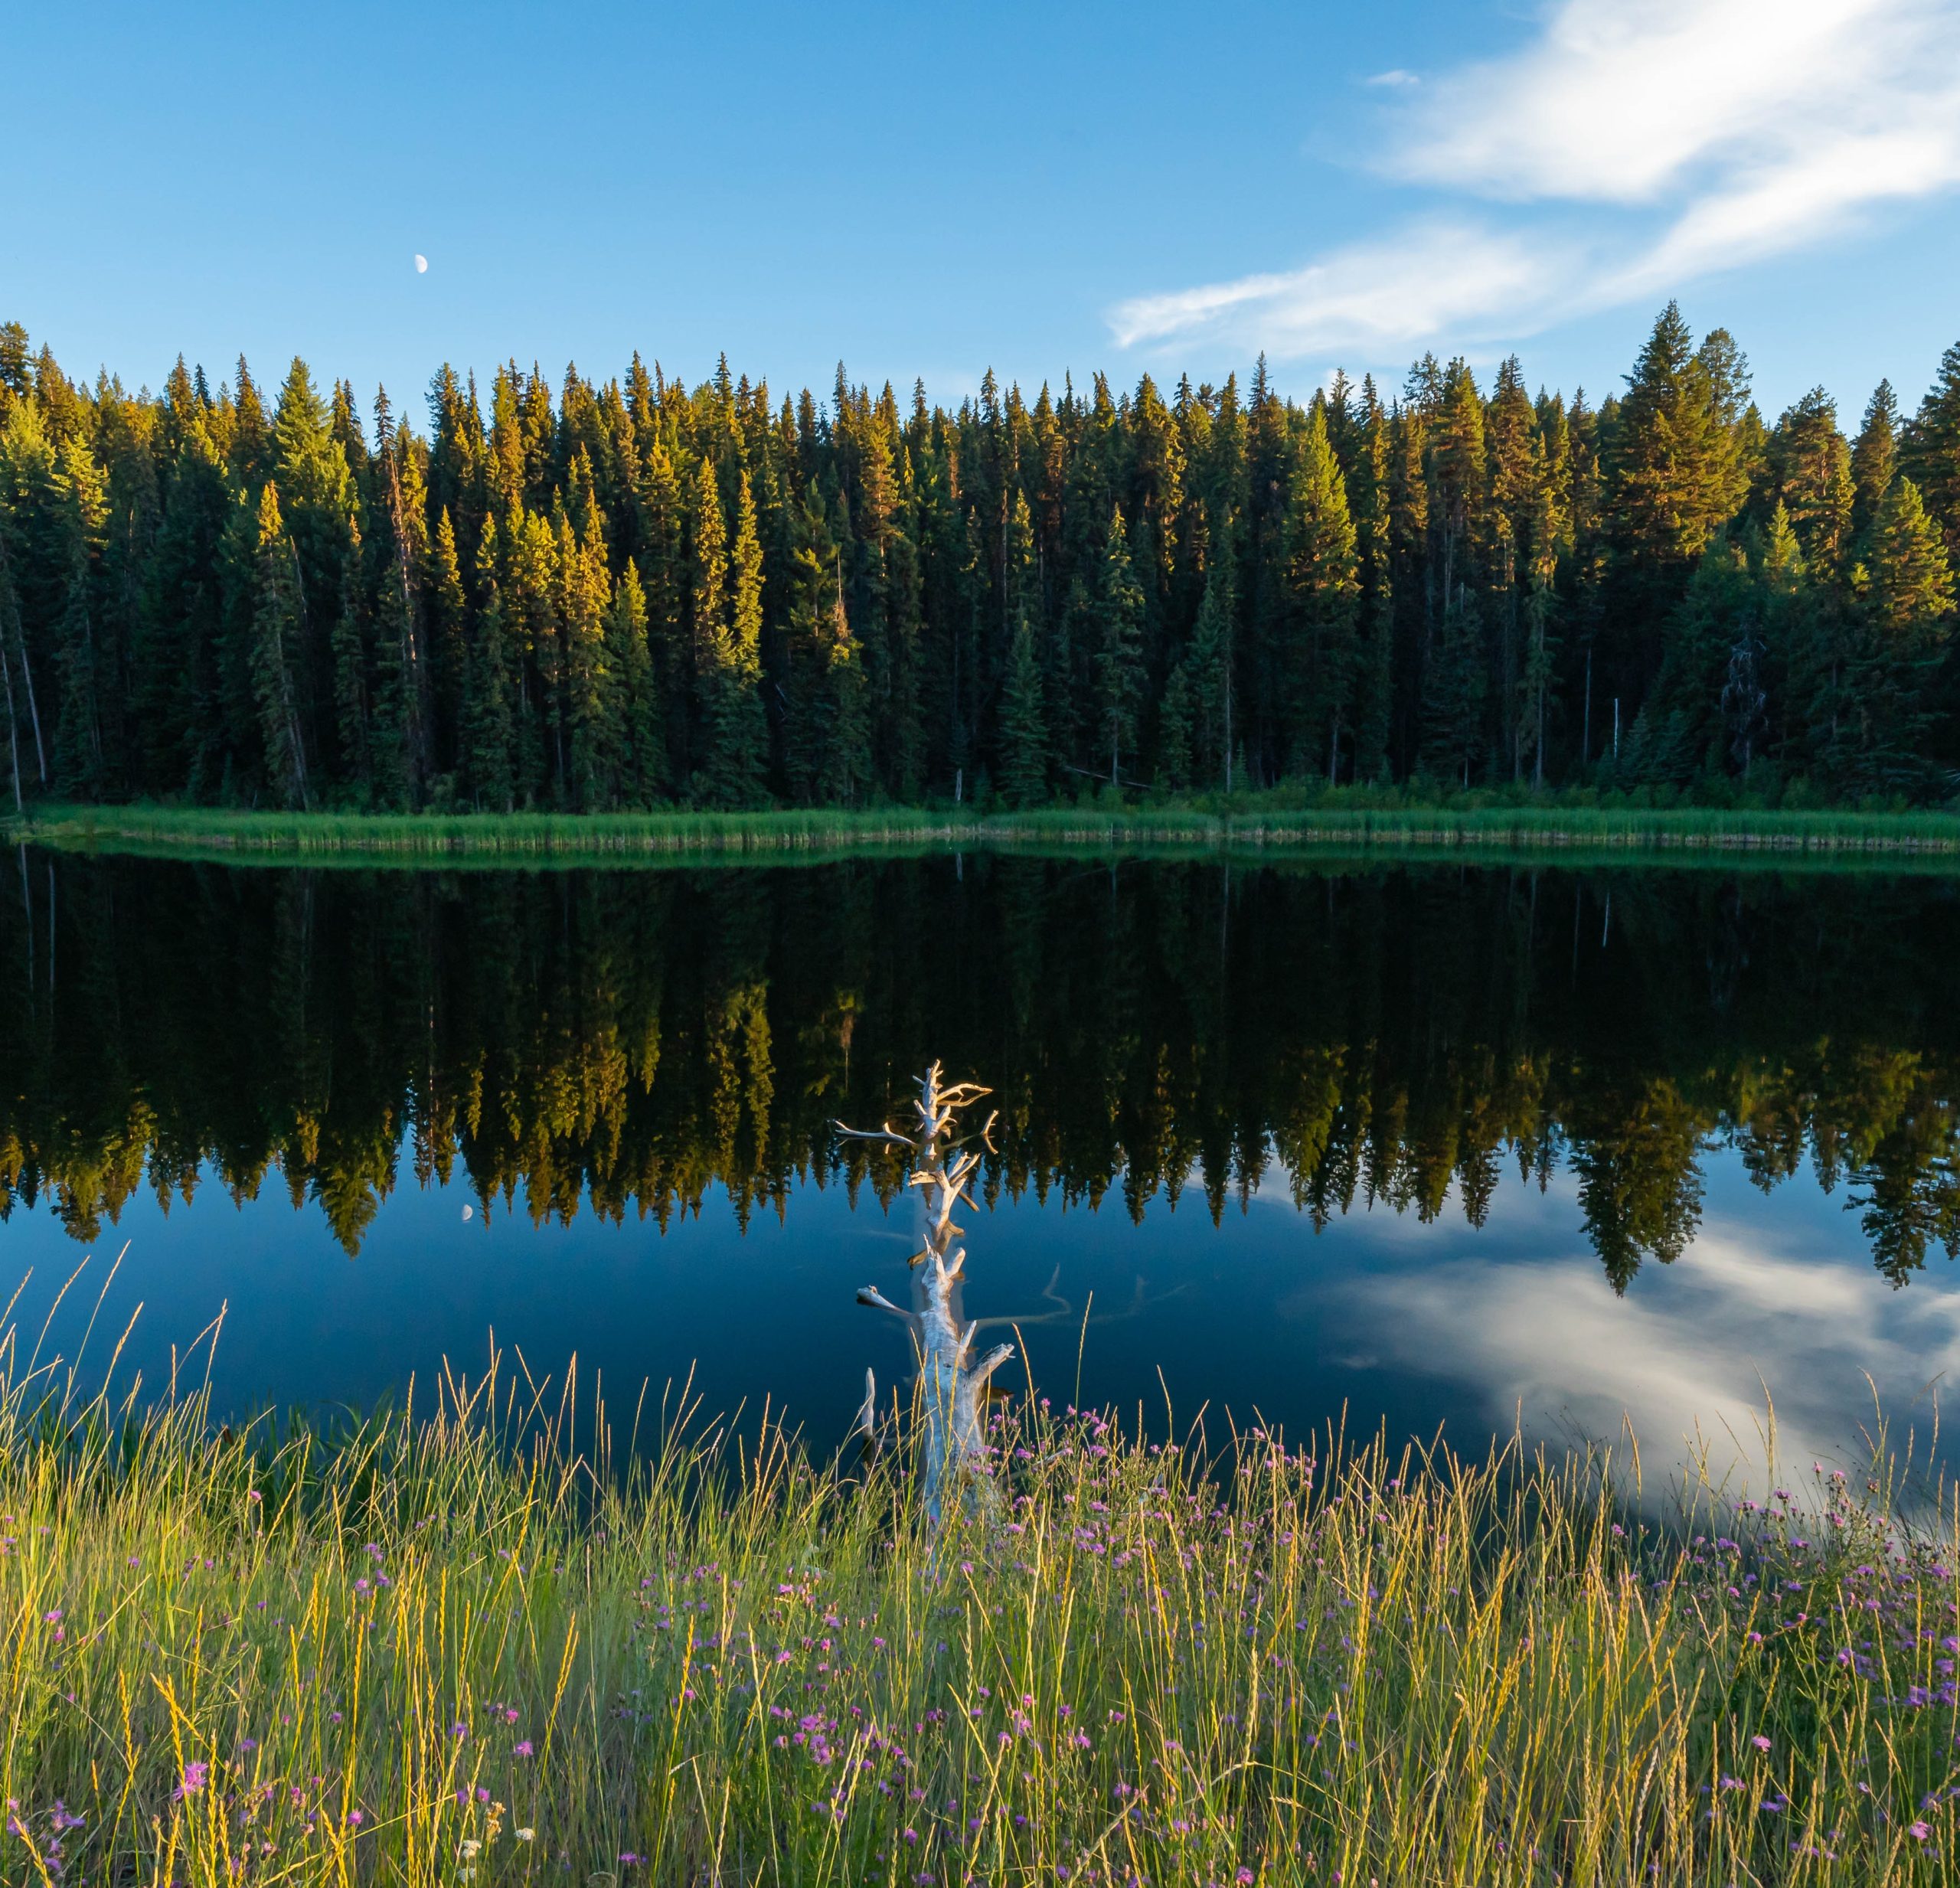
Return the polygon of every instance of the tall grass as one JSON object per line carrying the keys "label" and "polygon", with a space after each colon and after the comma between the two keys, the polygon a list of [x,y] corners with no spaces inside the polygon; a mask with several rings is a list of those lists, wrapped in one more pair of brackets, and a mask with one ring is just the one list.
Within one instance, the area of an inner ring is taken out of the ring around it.
{"label": "tall grass", "polygon": [[1347,789],[1308,796],[1287,790],[1222,801],[1129,805],[1106,802],[982,815],[959,807],[718,813],[681,810],[639,814],[397,815],[263,812],[161,806],[40,807],[7,825],[8,836],[61,847],[281,863],[350,859],[367,863],[788,860],[852,851],[1098,850],[1266,855],[1389,851],[1399,856],[1473,848],[1482,853],[1557,848],[1570,854],[1615,854],[1630,849],[1676,857],[1707,854],[1839,860],[1863,854],[1960,861],[1960,815],[1951,812],[1752,810],[1468,795],[1429,805],[1401,793]]}
{"label": "tall grass", "polygon": [[995,1423],[997,1517],[935,1540],[922,1526],[902,1449],[861,1480],[836,1475],[771,1423],[746,1441],[670,1400],[613,1437],[596,1398],[507,1367],[334,1436],[292,1424],[214,1430],[202,1393],[87,1402],[8,1345],[0,1417],[5,1833],[0,1878],[13,1883],[1505,1883],[1948,1881],[1955,1868],[1956,1512],[1906,1527],[1886,1480],[1810,1478],[1805,1495],[1735,1513],[1696,1488],[1677,1529],[1643,1526],[1605,1457],[1499,1448],[1485,1458],[1247,1432],[1161,1446],[1104,1415],[1026,1406]]}

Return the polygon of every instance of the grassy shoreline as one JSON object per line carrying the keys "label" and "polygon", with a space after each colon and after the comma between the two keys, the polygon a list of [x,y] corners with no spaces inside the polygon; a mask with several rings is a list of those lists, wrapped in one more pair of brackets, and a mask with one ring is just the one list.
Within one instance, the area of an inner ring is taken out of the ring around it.
{"label": "grassy shoreline", "polygon": [[1877,857],[1960,866],[1960,813],[1742,810],[1505,801],[1419,805],[1341,795],[1306,803],[1278,794],[1236,802],[1229,812],[1212,804],[1066,808],[981,816],[955,808],[626,814],[417,815],[293,814],[154,806],[41,806],[3,824],[7,840],[77,851],[276,864],[350,858],[375,864],[542,861],[623,863],[736,858],[750,863],[868,852],[916,853],[965,850],[1269,857],[1367,853],[1401,857],[1504,853],[1773,858],[1781,862]]}
{"label": "grassy shoreline", "polygon": [[[5,1833],[0,1875],[10,1882],[495,1884],[518,1883],[1328,1884],[1950,1881],[1956,1876],[1955,1629],[1960,1511],[1903,1524],[1882,1481],[1815,1476],[1803,1499],[1733,1507],[1702,1484],[1665,1532],[1641,1523],[1603,1457],[1495,1450],[1488,1460],[1238,1432],[1217,1453],[1154,1445],[1105,1416],[1026,1406],[995,1422],[992,1500],[949,1537],[924,1529],[900,1449],[862,1481],[841,1478],[774,1429],[744,1447],[673,1421],[652,1452],[616,1471],[592,1400],[497,1373],[335,1437],[213,1429],[196,1396],[151,1410],[55,1407],[29,1376],[0,1401]],[[636,1415],[642,1439],[677,1409]]]}

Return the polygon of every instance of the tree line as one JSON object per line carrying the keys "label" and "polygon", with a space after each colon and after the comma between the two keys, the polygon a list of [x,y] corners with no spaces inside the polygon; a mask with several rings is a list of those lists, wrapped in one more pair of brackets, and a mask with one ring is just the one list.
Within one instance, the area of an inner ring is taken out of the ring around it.
{"label": "tree line", "polygon": [[838,379],[827,405],[718,370],[692,390],[635,358],[622,381],[498,367],[488,391],[446,365],[429,390],[427,433],[295,360],[270,402],[242,358],[227,382],[178,361],[159,394],[73,380],[15,323],[0,327],[0,645],[11,795],[344,809],[735,808],[953,799],[1021,808],[1096,790],[1222,792],[1282,782],[1577,785],[1859,800],[1950,795],[1960,762],[1960,666],[1952,637],[1960,540],[1960,343],[1910,418],[1881,382],[1851,438],[1821,387],[1768,423],[1750,400],[1746,361],[1725,330],[1695,338],[1671,302],[1617,394],[1598,403],[1528,389],[1515,357],[1483,385],[1464,360],[1417,361],[1398,393],[1339,374],[1303,404],[1276,392],[1262,358],[1249,384],[1042,387],[1033,401],[988,376],[956,411]]}
{"label": "tree line", "polygon": [[351,1253],[397,1189],[455,1178],[541,1220],[696,1214],[719,1191],[739,1216],[788,1211],[800,1181],[903,1197],[896,1161],[835,1137],[833,1121],[894,1118],[920,1066],[935,1056],[992,1086],[1001,1116],[978,1188],[985,1200],[1033,1190],[1139,1217],[1165,1200],[1218,1217],[1261,1189],[1283,1189],[1316,1230],[1363,1205],[1482,1223],[1504,1181],[1572,1174],[1579,1218],[1612,1286],[1684,1251],[1700,1223],[1705,1151],[1726,1145],[1766,1192],[1804,1168],[1855,1208],[1875,1266],[1898,1283],[1960,1240],[1960,999],[1952,978],[1960,909],[1936,882],[1851,874],[1818,884],[1770,874],[1233,871],[1198,864],[1083,871],[1079,861],[982,856],[913,863],[859,861],[782,872],[244,872],[125,859],[36,858],[0,904],[0,967],[12,1024],[0,1073],[0,1223],[44,1197],[85,1242],[147,1184],[167,1207],[210,1186],[240,1201],[269,1190],[321,1215]]}

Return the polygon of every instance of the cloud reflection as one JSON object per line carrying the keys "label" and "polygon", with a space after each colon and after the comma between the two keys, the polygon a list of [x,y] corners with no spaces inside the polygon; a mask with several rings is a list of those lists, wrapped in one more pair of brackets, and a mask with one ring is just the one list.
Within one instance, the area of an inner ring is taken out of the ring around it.
{"label": "cloud reflection", "polygon": [[[1614,1440],[1628,1423],[1641,1445],[1651,1491],[1656,1469],[1672,1476],[1704,1450],[1712,1474],[1729,1478],[1733,1492],[1761,1492],[1769,1474],[1769,1398],[1774,1400],[1776,1457],[1782,1476],[1808,1478],[1811,1463],[1854,1461],[1880,1407],[1892,1426],[1895,1449],[1914,1431],[1923,1455],[1943,1380],[1960,1364],[1960,1289],[1938,1275],[1920,1279],[1909,1303],[1868,1272],[1733,1214],[1712,1214],[1681,1260],[1664,1273],[1650,1269],[1625,1298],[1615,1297],[1577,1248],[1567,1263],[1530,1256],[1459,1256],[1423,1266],[1351,1275],[1334,1286],[1316,1314],[1362,1332],[1386,1366],[1454,1383],[1478,1400],[1501,1430],[1517,1421],[1531,1440]],[[1534,1213],[1504,1213],[1524,1230]]]}

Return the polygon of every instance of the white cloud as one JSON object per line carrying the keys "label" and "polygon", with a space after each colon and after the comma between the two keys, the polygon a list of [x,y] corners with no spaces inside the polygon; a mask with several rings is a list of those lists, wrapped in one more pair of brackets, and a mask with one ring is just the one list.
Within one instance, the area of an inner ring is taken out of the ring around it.
{"label": "white cloud", "polygon": [[1542,302],[1558,289],[1557,269],[1534,243],[1472,221],[1417,224],[1392,240],[1354,245],[1298,270],[1128,302],[1110,317],[1120,345],[1223,326],[1259,336],[1261,345],[1285,357],[1341,347],[1414,344],[1438,332],[1484,327],[1523,302]]}
{"label": "white cloud", "polygon": [[1364,83],[1374,87],[1401,88],[1418,86],[1420,81],[1417,75],[1405,69],[1394,68],[1370,76]]}
{"label": "white cloud", "polygon": [[[1124,302],[1110,318],[1125,346],[1208,335],[1295,358],[1325,349],[1471,343],[1531,333],[1569,314],[1673,292],[1695,279],[1838,237],[1864,211],[1960,187],[1960,0],[1560,0],[1533,41],[1512,55],[1446,72],[1400,109],[1377,168],[1388,177],[1457,200],[1453,214],[1431,211],[1390,236],[1334,251],[1299,268]],[[1393,90],[1414,87],[1413,75],[1397,68],[1368,81]],[[1588,209],[1576,230],[1571,207]]]}

